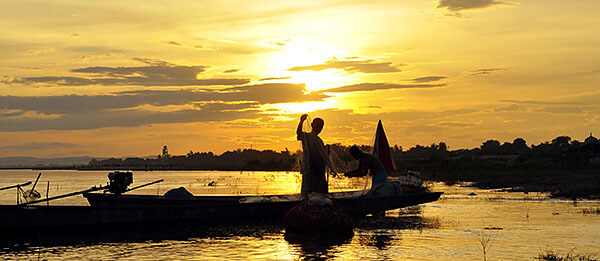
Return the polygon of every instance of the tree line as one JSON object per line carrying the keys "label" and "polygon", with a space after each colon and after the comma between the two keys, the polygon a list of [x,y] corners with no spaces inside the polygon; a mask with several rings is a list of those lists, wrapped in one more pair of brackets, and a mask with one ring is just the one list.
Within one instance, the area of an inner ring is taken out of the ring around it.
{"label": "tree line", "polygon": [[[458,170],[489,169],[489,168],[500,169],[514,168],[527,169],[559,168],[564,169],[580,169],[600,167],[600,142],[592,136],[588,137],[585,142],[574,140],[567,136],[559,136],[552,140],[535,145],[528,146],[524,139],[518,138],[510,142],[501,143],[496,140],[491,139],[484,142],[478,147],[470,149],[449,150],[448,146],[443,142],[432,144],[428,146],[417,145],[406,150],[397,145],[391,147],[393,157],[399,170],[441,171]],[[129,157],[124,159],[114,158],[100,160],[92,159],[85,168],[118,168],[141,169],[188,169],[211,170],[269,170],[290,171],[298,169],[302,151],[291,152],[287,149],[283,151],[244,149],[238,149],[233,151],[228,151],[218,155],[211,152],[198,152],[190,151],[186,155],[152,158]],[[353,161],[348,152],[350,146],[337,143],[328,145],[328,149],[341,160],[347,163]],[[371,151],[371,147],[363,144],[360,149],[367,152]]]}
{"label": "tree line", "polygon": [[[421,178],[453,184],[459,182],[472,182],[474,186],[492,188],[511,188],[526,191],[549,191],[555,196],[598,198],[600,194],[600,142],[591,135],[582,142],[574,140],[567,136],[559,136],[552,140],[529,146],[524,139],[518,138],[510,142],[501,143],[497,140],[492,139],[485,141],[477,148],[450,150],[444,142],[436,143],[427,146],[417,145],[406,150],[399,146],[392,146],[391,150],[397,169],[389,176],[404,175],[410,170],[421,172]],[[86,165],[77,169],[101,169],[112,170],[116,169],[139,170],[228,170],[251,171],[298,171],[303,151],[291,152],[287,150],[281,151],[245,149],[231,150],[218,155],[211,152],[197,152],[191,151],[185,155],[146,158],[132,157],[123,159],[115,158],[100,160],[92,160]],[[356,161],[348,154],[349,146],[337,143],[326,146],[334,159],[334,165],[356,166]],[[372,148],[363,144],[360,149],[369,153]]]}

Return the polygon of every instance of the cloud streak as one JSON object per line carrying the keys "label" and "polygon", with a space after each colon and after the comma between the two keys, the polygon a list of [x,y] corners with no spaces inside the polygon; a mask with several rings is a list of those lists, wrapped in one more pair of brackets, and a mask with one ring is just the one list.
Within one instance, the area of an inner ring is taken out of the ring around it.
{"label": "cloud streak", "polygon": [[455,12],[472,9],[478,9],[487,8],[496,5],[506,5],[509,3],[495,0],[440,0],[437,8],[444,8],[450,11]]}
{"label": "cloud streak", "polygon": [[29,143],[7,146],[0,146],[0,150],[43,150],[48,149],[67,148],[78,147],[81,145],[73,143],[53,142],[31,142],[33,143]]}
{"label": "cloud streak", "polygon": [[444,76],[427,76],[425,77],[420,77],[409,80],[416,83],[422,83],[439,81],[448,78]]}
{"label": "cloud streak", "polygon": [[268,77],[266,78],[262,78],[258,80],[260,81],[264,81],[279,80],[284,80],[293,78],[291,77]]}
{"label": "cloud streak", "polygon": [[240,85],[249,83],[250,79],[197,79],[199,74],[206,71],[207,66],[184,66],[171,64],[167,62],[141,58],[133,59],[147,64],[146,66],[126,67],[114,67],[98,66],[72,69],[71,72],[74,73],[87,75],[89,77],[69,76],[55,76],[27,77],[12,80],[8,83],[27,84],[52,84],[62,86],[80,86],[91,85],[114,86],[128,85],[133,86],[200,86],[223,85]]}
{"label": "cloud streak", "polygon": [[375,73],[389,73],[400,72],[399,65],[394,65],[390,62],[378,62],[374,60],[339,60],[335,57],[322,64],[318,64],[314,65],[293,67],[287,70],[290,71],[303,71],[305,70],[320,71],[328,69],[338,69],[343,70],[348,72]]}
{"label": "cloud streak", "polygon": [[480,69],[472,71],[469,72],[470,75],[489,75],[498,73],[504,70],[506,70],[502,68],[487,68],[483,69]]}
{"label": "cloud streak", "polygon": [[323,90],[323,92],[334,92],[338,93],[343,92],[371,91],[391,89],[404,89],[427,88],[432,88],[443,87],[447,84],[400,84],[378,83],[361,83],[359,84],[349,85],[340,87]]}
{"label": "cloud streak", "polygon": [[206,89],[200,90],[148,90],[121,92],[108,95],[92,95],[40,96],[0,96],[0,131],[29,131],[51,129],[67,130],[72,129],[90,129],[106,127],[127,127],[158,123],[175,123],[205,121],[226,121],[240,119],[251,119],[260,117],[262,111],[257,108],[262,104],[313,101],[317,101],[330,97],[322,93],[315,92],[308,94],[304,93],[305,89],[303,84],[276,83],[234,87],[217,90]]}

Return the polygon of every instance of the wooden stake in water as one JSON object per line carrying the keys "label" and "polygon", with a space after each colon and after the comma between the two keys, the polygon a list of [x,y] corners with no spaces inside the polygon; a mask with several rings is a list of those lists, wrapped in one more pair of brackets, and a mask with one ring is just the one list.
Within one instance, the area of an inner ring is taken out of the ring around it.
{"label": "wooden stake in water", "polygon": [[[49,193],[49,189],[50,183],[48,179],[47,183],[46,198],[46,200],[48,200]],[[49,205],[49,201],[47,201],[47,205],[48,207]]]}

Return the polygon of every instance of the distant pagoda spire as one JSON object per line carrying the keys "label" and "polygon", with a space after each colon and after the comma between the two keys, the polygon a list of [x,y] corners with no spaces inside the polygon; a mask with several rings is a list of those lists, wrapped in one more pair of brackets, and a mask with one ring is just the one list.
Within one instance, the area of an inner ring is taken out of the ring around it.
{"label": "distant pagoda spire", "polygon": [[169,158],[170,156],[168,150],[167,145],[164,145],[162,151],[162,158]]}
{"label": "distant pagoda spire", "polygon": [[590,132],[590,136],[585,139],[584,144],[594,143],[598,142],[598,139],[593,136],[592,133],[593,132]]}

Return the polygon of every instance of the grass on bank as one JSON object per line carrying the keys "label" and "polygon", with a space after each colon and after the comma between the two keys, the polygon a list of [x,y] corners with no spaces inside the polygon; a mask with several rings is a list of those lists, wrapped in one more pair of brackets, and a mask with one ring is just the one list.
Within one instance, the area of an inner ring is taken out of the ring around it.
{"label": "grass on bank", "polygon": [[600,258],[598,255],[590,254],[580,254],[574,253],[574,249],[565,254],[562,254],[558,252],[555,252],[552,250],[547,249],[546,251],[540,252],[536,258],[537,260],[554,261],[596,261],[600,260]]}
{"label": "grass on bank", "polygon": [[600,207],[590,207],[592,208],[587,208],[582,210],[582,213],[585,214],[591,214],[600,215]]}

